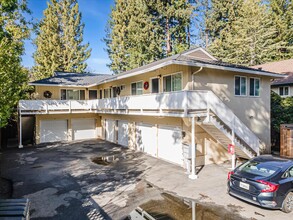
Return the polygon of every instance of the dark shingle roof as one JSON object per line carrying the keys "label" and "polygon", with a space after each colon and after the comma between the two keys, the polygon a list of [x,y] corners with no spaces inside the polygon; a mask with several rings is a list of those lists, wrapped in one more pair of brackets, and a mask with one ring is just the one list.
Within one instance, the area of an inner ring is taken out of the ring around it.
{"label": "dark shingle roof", "polygon": [[291,73],[287,73],[287,77],[285,78],[277,79],[272,82],[272,86],[283,85],[288,85],[292,84],[293,86],[293,72],[289,72]]}
{"label": "dark shingle roof", "polygon": [[36,84],[41,85],[41,84],[48,85],[54,85],[75,86],[91,86],[96,85],[102,81],[113,76],[107,74],[103,74],[83,73],[75,73],[59,72],[55,72],[55,76],[35,81],[31,83],[32,85]]}
{"label": "dark shingle roof", "polygon": [[217,60],[199,59],[184,55],[181,55],[177,58],[175,59],[178,61],[184,61],[196,63],[206,64],[218,66],[234,68],[239,69],[252,71],[257,72],[261,72],[266,73],[275,74],[277,73],[266,71],[267,70],[262,70],[249,67],[241,65],[235,64],[233,64]]}

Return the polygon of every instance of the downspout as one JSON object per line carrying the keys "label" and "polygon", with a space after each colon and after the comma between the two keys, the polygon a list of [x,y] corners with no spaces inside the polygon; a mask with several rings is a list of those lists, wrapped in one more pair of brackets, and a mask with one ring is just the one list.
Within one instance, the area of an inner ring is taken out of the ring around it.
{"label": "downspout", "polygon": [[194,75],[202,71],[203,67],[200,67],[198,70],[192,73],[192,90],[195,90],[194,83]]}

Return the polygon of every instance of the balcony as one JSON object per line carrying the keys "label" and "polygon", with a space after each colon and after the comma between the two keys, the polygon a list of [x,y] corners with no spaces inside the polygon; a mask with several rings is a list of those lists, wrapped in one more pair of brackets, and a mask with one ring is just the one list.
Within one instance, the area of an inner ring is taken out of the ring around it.
{"label": "balcony", "polygon": [[183,114],[187,115],[188,112],[192,110],[203,110],[207,108],[207,97],[209,93],[208,91],[179,91],[177,92],[155,94],[151,94],[132,96],[126,96],[106,99],[88,100],[21,100],[19,103],[19,110],[22,115],[35,114],[53,114],[76,113],[109,113],[132,114],[144,114],[148,115],[161,114],[177,114],[181,115]]}

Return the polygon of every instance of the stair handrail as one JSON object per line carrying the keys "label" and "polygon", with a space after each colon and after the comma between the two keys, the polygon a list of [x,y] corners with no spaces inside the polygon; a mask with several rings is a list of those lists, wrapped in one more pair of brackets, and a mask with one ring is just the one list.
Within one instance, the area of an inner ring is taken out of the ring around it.
{"label": "stair handrail", "polygon": [[259,154],[260,139],[242,122],[226,104],[217,96],[211,91],[208,92],[207,101],[207,111],[211,111],[215,113],[217,117],[221,120],[232,130],[234,130],[235,135],[236,135],[242,139],[258,156]]}

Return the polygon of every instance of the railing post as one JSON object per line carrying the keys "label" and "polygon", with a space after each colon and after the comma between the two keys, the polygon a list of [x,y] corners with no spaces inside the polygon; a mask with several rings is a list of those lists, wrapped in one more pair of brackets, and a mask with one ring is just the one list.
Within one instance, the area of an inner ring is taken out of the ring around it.
{"label": "railing post", "polygon": [[188,114],[188,98],[187,91],[184,91],[184,95],[183,102],[184,106],[183,104],[184,110],[184,116],[186,117]]}
{"label": "railing post", "polygon": [[69,112],[70,114],[72,110],[71,109],[71,100],[69,100]]}
{"label": "railing post", "polygon": [[48,103],[46,103],[46,114],[48,114]]}

